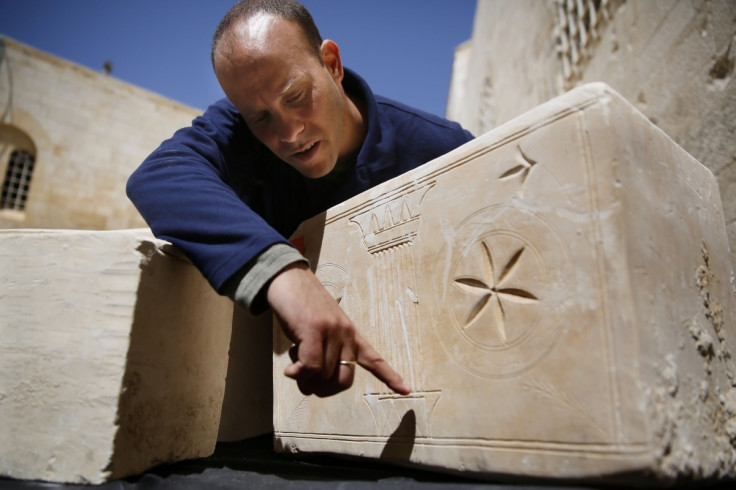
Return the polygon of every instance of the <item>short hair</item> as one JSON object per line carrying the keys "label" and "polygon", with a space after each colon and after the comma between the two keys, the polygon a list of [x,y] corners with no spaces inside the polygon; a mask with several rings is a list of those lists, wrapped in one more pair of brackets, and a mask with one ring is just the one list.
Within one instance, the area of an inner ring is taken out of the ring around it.
{"label": "short hair", "polygon": [[322,38],[309,11],[300,3],[294,0],[241,0],[230,9],[220,22],[214,34],[211,49],[211,60],[214,68],[215,55],[218,45],[222,38],[237,21],[247,19],[258,13],[264,12],[275,15],[285,20],[297,23],[302,31],[310,51],[322,62],[321,53]]}

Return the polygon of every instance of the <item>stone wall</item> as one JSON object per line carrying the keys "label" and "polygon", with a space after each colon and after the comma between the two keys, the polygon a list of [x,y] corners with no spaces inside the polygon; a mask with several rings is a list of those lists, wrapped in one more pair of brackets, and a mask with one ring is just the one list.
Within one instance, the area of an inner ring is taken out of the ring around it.
{"label": "stone wall", "polygon": [[466,72],[455,73],[452,88],[448,106],[448,117],[458,120],[477,135],[579,84],[603,80],[630,101],[653,122],[716,175],[723,203],[730,244],[731,263],[736,265],[736,113],[736,85],[733,81],[736,52],[736,3],[730,0],[675,0],[659,1],[633,0],[519,0],[512,2],[500,0],[479,0],[476,15],[471,46],[461,46],[457,57],[468,57]]}
{"label": "stone wall", "polygon": [[145,224],[125,195],[125,185],[127,178],[146,156],[177,129],[189,124],[199,111],[116,79],[55,57],[4,37],[0,38],[0,182],[4,181],[11,156],[16,149],[36,157],[24,208],[9,209],[6,202],[0,212],[0,228],[45,228],[112,229],[139,227]]}

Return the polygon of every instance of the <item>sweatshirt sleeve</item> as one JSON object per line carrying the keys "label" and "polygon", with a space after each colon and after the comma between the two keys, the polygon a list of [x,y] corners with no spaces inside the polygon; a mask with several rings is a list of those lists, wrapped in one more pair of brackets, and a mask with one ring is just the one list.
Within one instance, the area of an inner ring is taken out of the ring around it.
{"label": "sweatshirt sleeve", "polygon": [[255,197],[247,189],[256,180],[253,170],[259,162],[254,161],[259,153],[252,146],[257,144],[235,109],[227,100],[223,99],[209,108],[188,127],[177,131],[172,138],[162,143],[128,179],[127,194],[156,236],[172,243],[184,251],[216,290],[220,292],[225,281],[266,249],[275,244],[289,242],[252,209]]}
{"label": "sweatshirt sleeve", "polygon": [[222,287],[222,293],[230,298],[237,304],[254,315],[260,314],[266,310],[268,306],[266,295],[267,286],[274,277],[289,265],[300,262],[310,265],[308,261],[294,248],[284,244],[278,243],[263,251],[254,261],[250,262],[242,269],[231,276]]}

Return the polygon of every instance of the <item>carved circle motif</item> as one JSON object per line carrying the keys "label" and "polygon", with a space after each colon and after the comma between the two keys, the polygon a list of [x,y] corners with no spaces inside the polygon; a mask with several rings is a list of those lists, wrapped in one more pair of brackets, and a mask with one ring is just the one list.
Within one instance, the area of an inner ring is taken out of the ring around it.
{"label": "carved circle motif", "polygon": [[[492,349],[504,349],[523,341],[534,329],[539,320],[541,302],[538,290],[546,281],[547,271],[539,253],[527,239],[517,233],[508,231],[494,231],[484,235],[467,247],[455,263],[452,276],[452,286],[449,291],[451,311],[455,323],[460,329],[461,334],[470,342]],[[524,275],[524,284],[518,284],[518,275]]]}
{"label": "carved circle motif", "polygon": [[354,320],[360,318],[360,308],[359,297],[351,279],[347,272],[339,265],[331,263],[327,263],[318,265],[315,274],[325,288],[338,303],[348,317]]}
{"label": "carved circle motif", "polygon": [[444,305],[444,313],[435,325],[444,348],[453,359],[467,370],[479,376],[492,378],[516,376],[530,369],[548,354],[560,337],[562,325],[559,319],[567,301],[565,294],[571,260],[566,246],[550,223],[539,215],[516,207],[496,205],[477,211],[457,226],[452,246],[441,250],[437,264],[450,260],[449,267],[439,268],[436,275],[439,305]]}

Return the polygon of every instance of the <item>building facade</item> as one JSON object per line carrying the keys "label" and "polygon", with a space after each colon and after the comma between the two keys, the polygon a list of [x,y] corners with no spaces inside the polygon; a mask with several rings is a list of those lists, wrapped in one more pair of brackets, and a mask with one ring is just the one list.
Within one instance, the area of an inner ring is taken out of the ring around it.
{"label": "building facade", "polygon": [[125,194],[126,179],[146,156],[177,129],[189,124],[199,111],[114,78],[103,72],[96,72],[4,37],[0,37],[0,179],[3,185],[0,200],[0,228],[57,228],[102,230],[141,227],[146,225]]}

